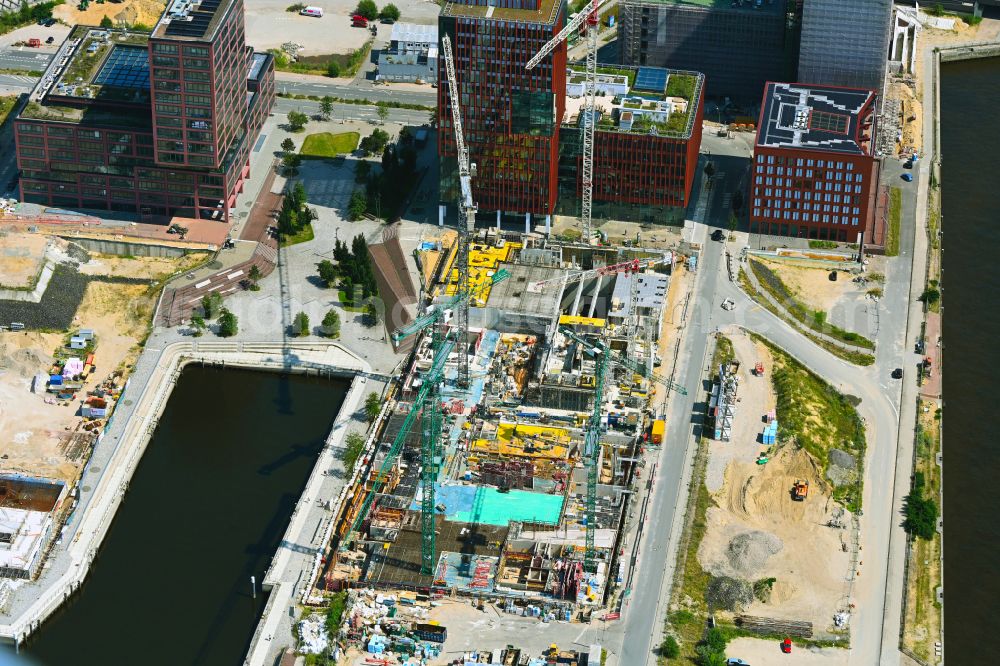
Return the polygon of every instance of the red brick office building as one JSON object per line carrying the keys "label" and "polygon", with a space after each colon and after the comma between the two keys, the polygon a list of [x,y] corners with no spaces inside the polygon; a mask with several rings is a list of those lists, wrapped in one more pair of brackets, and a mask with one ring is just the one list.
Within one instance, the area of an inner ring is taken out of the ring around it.
{"label": "red brick office building", "polygon": [[268,54],[254,53],[245,43],[242,0],[173,1],[150,34],[77,25],[58,52],[14,124],[22,198],[26,201],[60,208],[118,212],[146,221],[163,221],[174,216],[227,221],[249,174],[249,156],[274,100],[273,58]]}
{"label": "red brick office building", "polygon": [[[482,212],[552,215],[556,204],[559,149],[559,122],[565,111],[566,66],[567,48],[563,42],[552,54],[530,72],[524,66],[566,23],[566,0],[504,0],[488,4],[482,0],[446,2],[439,19],[439,36],[449,35],[453,46],[465,140],[477,172],[473,181],[474,200]],[[449,205],[457,199],[457,167],[450,95],[443,53],[439,60],[438,110],[441,201]]]}
{"label": "red brick office building", "polygon": [[874,214],[880,163],[873,154],[877,114],[876,91],[801,84],[769,82],[766,86],[761,108],[749,196],[750,232],[855,243]]}

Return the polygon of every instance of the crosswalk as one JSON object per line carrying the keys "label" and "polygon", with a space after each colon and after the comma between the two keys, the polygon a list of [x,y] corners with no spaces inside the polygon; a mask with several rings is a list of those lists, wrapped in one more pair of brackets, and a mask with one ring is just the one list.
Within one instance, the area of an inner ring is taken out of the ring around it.
{"label": "crosswalk", "polygon": [[32,85],[38,81],[38,78],[24,75],[0,75],[0,84],[27,84]]}

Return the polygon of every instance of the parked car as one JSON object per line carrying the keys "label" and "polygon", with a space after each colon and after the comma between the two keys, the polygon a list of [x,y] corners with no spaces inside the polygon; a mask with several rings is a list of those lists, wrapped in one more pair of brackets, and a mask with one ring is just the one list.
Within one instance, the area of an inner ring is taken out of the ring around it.
{"label": "parked car", "polygon": [[897,368],[892,371],[891,376],[894,379],[902,379],[903,373],[903,372],[902,368]]}
{"label": "parked car", "polygon": [[727,666],[750,666],[749,663],[739,658],[729,658],[726,663]]}
{"label": "parked car", "polygon": [[55,38],[53,36],[49,36],[45,41],[46,44],[51,44],[53,43]]}
{"label": "parked car", "polygon": [[725,236],[723,230],[717,229],[712,232],[711,237],[712,241],[722,241]]}
{"label": "parked car", "polygon": [[50,27],[56,24],[57,20],[54,18],[49,17],[51,18],[46,19],[44,23],[45,28],[46,27]]}
{"label": "parked car", "polygon": [[790,654],[792,651],[792,643],[791,639],[786,637],[781,644],[781,651],[786,654]]}
{"label": "parked car", "polygon": [[913,161],[911,160],[907,160],[903,165],[905,169],[912,169],[913,167]]}
{"label": "parked car", "polygon": [[903,173],[901,176],[902,179],[907,182],[912,182],[913,180],[913,175],[910,173]]}

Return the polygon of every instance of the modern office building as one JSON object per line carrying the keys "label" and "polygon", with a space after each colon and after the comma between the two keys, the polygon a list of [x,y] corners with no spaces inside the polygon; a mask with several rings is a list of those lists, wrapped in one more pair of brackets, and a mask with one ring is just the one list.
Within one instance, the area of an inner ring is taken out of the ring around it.
{"label": "modern office building", "polygon": [[854,89],[786,83],[768,83],[762,100],[750,191],[750,232],[855,243],[874,215],[880,163],[873,155],[877,113],[877,93],[869,89]]}
{"label": "modern office building", "polygon": [[[551,215],[556,207],[559,140],[559,122],[564,113],[566,76],[566,44],[560,45],[546,60],[530,71],[524,66],[566,23],[566,0],[473,0],[468,3],[447,1],[439,18],[439,33],[449,35],[453,46],[464,134],[476,172],[473,182],[474,196],[481,213],[529,215]],[[457,165],[450,95],[443,56],[438,68],[438,137],[442,201],[450,205],[457,197]]]}
{"label": "modern office building", "polygon": [[418,82],[437,83],[438,67],[438,29],[436,25],[425,25],[402,23],[395,23],[392,27],[389,45],[378,53],[378,69],[377,76],[379,80],[400,82]]}
{"label": "modern office building", "polygon": [[[648,67],[637,68],[599,64],[594,174],[593,213],[594,218],[625,220],[664,224],[682,224],[696,174],[702,129],[704,76],[699,73]],[[560,132],[559,187],[558,214],[576,216],[580,215],[582,188],[582,98],[583,72],[569,70],[566,118]]]}
{"label": "modern office building", "polygon": [[245,44],[243,0],[174,0],[150,34],[77,26],[60,48],[14,124],[23,200],[63,208],[118,212],[145,221],[163,222],[174,216],[227,221],[249,174],[249,153],[274,102],[273,57],[254,52]]}
{"label": "modern office building", "polygon": [[706,78],[706,94],[714,99],[728,97],[739,102],[756,102],[763,86],[768,80],[794,80],[797,64],[801,0],[621,0],[618,41],[621,63],[625,65],[661,67],[702,72]]}
{"label": "modern office building", "polygon": [[882,94],[892,32],[892,0],[807,0],[803,11],[798,76],[796,80],[808,84],[872,89]]}

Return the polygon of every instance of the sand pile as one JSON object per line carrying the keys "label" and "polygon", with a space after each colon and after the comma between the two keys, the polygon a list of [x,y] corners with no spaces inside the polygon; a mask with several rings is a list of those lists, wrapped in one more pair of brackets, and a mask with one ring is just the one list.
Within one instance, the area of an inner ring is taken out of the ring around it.
{"label": "sand pile", "polygon": [[769,558],[782,550],[783,546],[782,540],[773,534],[758,530],[738,534],[730,542],[726,551],[727,560],[734,573],[742,577],[752,579],[763,569]]}
{"label": "sand pile", "polygon": [[13,348],[7,344],[0,344],[0,369],[16,373],[23,377],[30,377],[39,372],[44,372],[47,368],[50,361],[35,349],[29,348]]}

